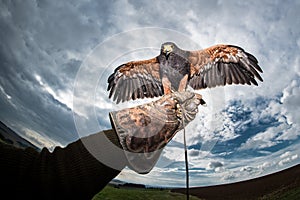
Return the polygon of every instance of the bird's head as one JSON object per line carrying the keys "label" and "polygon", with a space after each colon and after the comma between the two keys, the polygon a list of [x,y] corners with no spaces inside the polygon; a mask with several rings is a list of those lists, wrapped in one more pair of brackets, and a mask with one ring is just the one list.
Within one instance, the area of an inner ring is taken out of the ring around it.
{"label": "bird's head", "polygon": [[165,42],[167,43],[163,43],[161,47],[161,53],[164,54],[168,59],[168,57],[172,51],[173,53],[177,48],[177,46],[172,42]]}

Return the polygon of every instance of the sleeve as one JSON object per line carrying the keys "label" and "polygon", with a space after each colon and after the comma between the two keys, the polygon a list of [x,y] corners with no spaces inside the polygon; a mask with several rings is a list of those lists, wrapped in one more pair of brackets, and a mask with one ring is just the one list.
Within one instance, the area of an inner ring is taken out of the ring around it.
{"label": "sleeve", "polygon": [[[16,148],[10,145],[5,144],[1,142],[0,147],[0,154],[1,186],[1,191],[2,195],[7,194],[10,199],[15,199],[19,198],[26,199],[90,199],[111,181],[114,177],[118,175],[120,171],[105,165],[93,156],[85,146],[84,143],[88,142],[94,144],[105,135],[110,141],[120,147],[116,133],[112,130],[108,130],[83,138],[72,143],[64,148],[56,147],[53,152],[50,152],[44,147],[40,153],[31,148],[23,149]],[[112,146],[99,141],[101,146],[101,150],[105,149],[105,145]],[[119,169],[125,167],[126,162],[120,164]],[[110,154],[108,148],[104,154]]]}

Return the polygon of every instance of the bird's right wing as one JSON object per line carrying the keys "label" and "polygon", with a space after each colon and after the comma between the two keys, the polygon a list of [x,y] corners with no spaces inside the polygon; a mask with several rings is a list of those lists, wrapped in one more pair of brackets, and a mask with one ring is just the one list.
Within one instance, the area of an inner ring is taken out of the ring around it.
{"label": "bird's right wing", "polygon": [[151,98],[161,96],[163,95],[163,89],[160,74],[160,66],[157,58],[152,58],[152,59],[140,61],[134,61],[123,64],[116,68],[113,74],[110,75],[108,79],[108,86],[107,90],[110,91],[109,98],[113,98],[113,100],[117,103],[126,101],[133,100],[140,98],[150,97]]}

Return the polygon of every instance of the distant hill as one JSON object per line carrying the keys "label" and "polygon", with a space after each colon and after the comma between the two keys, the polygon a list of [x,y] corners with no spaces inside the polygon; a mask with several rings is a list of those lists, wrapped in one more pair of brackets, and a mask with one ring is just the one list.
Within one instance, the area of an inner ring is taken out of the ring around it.
{"label": "distant hill", "polygon": [[[255,199],[263,199],[261,200],[270,199],[277,199],[284,200],[282,199],[296,200],[300,199],[300,164],[282,171],[272,174],[257,178],[251,180],[228,184],[214,186],[200,187],[190,188],[190,194],[199,197],[200,199],[215,200],[233,200],[240,199],[244,200]],[[182,188],[172,189],[171,192],[185,193],[186,189]]]}
{"label": "distant hill", "polygon": [[10,144],[19,148],[23,148],[31,147],[39,151],[40,149],[27,140],[22,137],[15,132],[7,126],[2,122],[0,120],[0,140],[1,140],[6,143]]}

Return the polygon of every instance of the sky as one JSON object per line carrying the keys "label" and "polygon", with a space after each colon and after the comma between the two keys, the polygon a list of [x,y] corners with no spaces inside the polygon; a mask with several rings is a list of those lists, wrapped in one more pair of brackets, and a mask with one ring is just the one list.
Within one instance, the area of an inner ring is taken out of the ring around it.
{"label": "sky", "polygon": [[[99,1],[86,0],[76,1],[41,1],[1,0],[0,8],[0,120],[37,146],[52,149],[56,146],[64,146],[82,137],[111,127],[108,117],[108,112],[148,101],[131,102],[116,106],[107,96],[106,81],[109,74],[120,64],[130,61],[151,58],[159,54],[160,43],[173,40],[179,47],[189,50],[201,49],[220,43],[237,45],[256,56],[264,72],[262,76],[265,81],[257,86],[229,86],[198,91],[208,103],[208,107],[200,107],[196,119],[186,128],[191,180],[191,186],[213,185],[239,181],[261,176],[290,167],[300,162],[300,108],[300,1],[220,1]],[[116,179],[132,182],[171,187],[184,186],[185,182],[182,131],[173,138],[164,150],[155,168],[148,175],[140,175],[129,169],[124,169]]]}

